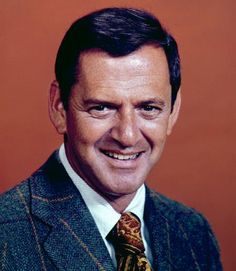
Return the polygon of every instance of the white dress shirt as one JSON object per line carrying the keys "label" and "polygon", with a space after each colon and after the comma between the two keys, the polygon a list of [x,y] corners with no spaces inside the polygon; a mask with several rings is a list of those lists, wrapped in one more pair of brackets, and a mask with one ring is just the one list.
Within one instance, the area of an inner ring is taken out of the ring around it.
{"label": "white dress shirt", "polygon": [[[106,237],[121,217],[121,214],[116,211],[106,200],[88,185],[74,170],[71,166],[67,158],[65,150],[64,144],[62,144],[59,150],[59,157],[66,171],[79,191],[89,210],[95,222],[105,244],[108,250],[114,264],[116,267],[116,261],[115,252],[113,247],[111,243],[107,241]],[[145,187],[143,184],[137,191],[133,199],[125,210],[124,212],[131,212],[138,216],[141,222],[141,232],[144,245],[145,249],[145,253],[147,258],[151,265],[152,265],[153,260],[150,247],[149,248],[150,241],[148,231],[143,218],[144,214],[145,196]]]}

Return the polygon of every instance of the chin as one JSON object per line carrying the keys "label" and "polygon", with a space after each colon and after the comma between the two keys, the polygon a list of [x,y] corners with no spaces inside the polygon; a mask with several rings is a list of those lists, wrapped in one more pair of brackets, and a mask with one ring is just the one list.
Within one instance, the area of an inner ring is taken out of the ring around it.
{"label": "chin", "polygon": [[113,186],[110,186],[108,190],[110,195],[117,196],[121,196],[133,194],[139,189],[144,182],[142,181],[136,182],[134,184],[133,180],[123,180],[121,181],[120,181]]}

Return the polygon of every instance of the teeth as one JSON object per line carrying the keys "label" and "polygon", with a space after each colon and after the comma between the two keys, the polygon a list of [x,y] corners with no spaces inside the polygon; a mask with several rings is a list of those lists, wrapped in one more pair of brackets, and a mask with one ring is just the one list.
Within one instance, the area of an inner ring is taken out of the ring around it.
{"label": "teeth", "polygon": [[124,155],[110,152],[106,152],[104,153],[110,157],[120,160],[132,160],[138,157],[139,153],[138,153],[131,155]]}

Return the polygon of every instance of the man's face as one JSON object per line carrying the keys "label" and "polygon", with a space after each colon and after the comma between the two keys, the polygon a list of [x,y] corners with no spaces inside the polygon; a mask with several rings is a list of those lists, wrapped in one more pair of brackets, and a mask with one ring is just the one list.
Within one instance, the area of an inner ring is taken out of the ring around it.
{"label": "man's face", "polygon": [[145,46],[137,51],[127,56],[115,58],[101,51],[90,51],[82,54],[80,59],[78,83],[73,87],[65,117],[65,133],[67,134],[66,149],[67,156],[74,170],[93,188],[104,197],[109,199],[126,195],[133,195],[144,182],[147,175],[160,156],[167,136],[170,132],[174,122],[171,112],[171,90],[168,67],[165,55],[162,49],[149,46]]}

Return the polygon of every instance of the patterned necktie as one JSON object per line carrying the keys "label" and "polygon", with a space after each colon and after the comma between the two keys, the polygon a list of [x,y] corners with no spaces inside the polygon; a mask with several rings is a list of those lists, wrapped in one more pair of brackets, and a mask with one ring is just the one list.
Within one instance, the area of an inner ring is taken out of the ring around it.
{"label": "patterned necktie", "polygon": [[140,222],[138,217],[132,213],[128,212],[127,213],[123,213],[120,219],[117,223],[113,230],[109,233],[108,238],[112,243],[114,247],[116,255],[117,263],[117,271],[151,271],[151,268],[148,262],[144,253],[145,248],[142,241],[140,228],[141,228]]}

